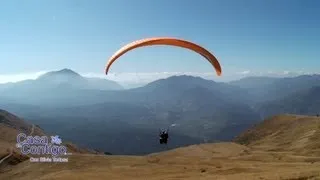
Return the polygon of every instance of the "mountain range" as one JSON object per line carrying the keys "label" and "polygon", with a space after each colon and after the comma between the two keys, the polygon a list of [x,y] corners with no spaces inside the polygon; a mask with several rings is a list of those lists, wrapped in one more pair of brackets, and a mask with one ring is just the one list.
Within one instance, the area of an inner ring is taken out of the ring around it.
{"label": "mountain range", "polygon": [[[213,142],[233,139],[239,133],[257,123],[266,117],[281,113],[296,113],[313,115],[318,112],[320,92],[320,75],[308,75],[288,78],[250,77],[226,83],[220,83],[191,76],[174,76],[164,79],[157,80],[139,88],[125,89],[115,82],[102,79],[94,79],[86,78],[69,69],[63,69],[42,75],[38,79],[0,85],[0,107],[15,113],[29,121],[42,127],[48,132],[56,132],[73,142],[93,148],[100,148],[113,154],[142,154],[160,151],[164,148],[157,145],[157,134],[159,129],[169,128],[172,134],[171,149],[182,145],[206,142]],[[124,146],[123,141],[129,142]]]}
{"label": "mountain range", "polygon": [[245,78],[235,81],[230,82],[229,84],[237,85],[237,86],[247,90],[253,98],[255,98],[254,102],[261,102],[278,100],[287,96],[289,96],[294,93],[298,93],[305,90],[315,87],[320,86],[320,74],[314,74],[312,75],[304,75],[293,77],[278,78],[268,77],[249,77]]}

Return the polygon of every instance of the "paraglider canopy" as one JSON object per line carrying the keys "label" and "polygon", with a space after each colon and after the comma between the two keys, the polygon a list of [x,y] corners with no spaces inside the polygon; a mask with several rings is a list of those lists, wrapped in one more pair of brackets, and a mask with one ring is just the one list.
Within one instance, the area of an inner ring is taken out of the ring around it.
{"label": "paraglider canopy", "polygon": [[146,46],[159,45],[168,45],[180,47],[188,49],[198,53],[199,54],[208,60],[214,68],[215,69],[218,76],[221,76],[222,72],[222,70],[220,64],[214,55],[204,48],[194,43],[184,40],[175,38],[165,37],[155,37],[153,38],[147,38],[135,41],[128,44],[124,46],[115,53],[109,60],[106,67],[105,72],[107,74],[112,64],[121,56],[127,52],[133,49]]}

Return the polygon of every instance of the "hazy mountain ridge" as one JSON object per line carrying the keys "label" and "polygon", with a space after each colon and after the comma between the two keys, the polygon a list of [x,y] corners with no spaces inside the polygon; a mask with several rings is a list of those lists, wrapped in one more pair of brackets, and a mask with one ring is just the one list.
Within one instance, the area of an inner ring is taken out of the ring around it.
{"label": "hazy mountain ridge", "polygon": [[[107,90],[120,90],[124,88],[117,83],[109,80],[96,78],[88,78],[84,77],[77,73],[69,69],[61,69],[63,70],[49,72],[44,74],[40,76],[34,80],[26,80],[14,83],[0,84],[0,91],[3,95],[8,94],[9,96],[13,92],[25,91],[31,93],[38,93],[47,90],[63,88],[68,89],[84,89]],[[17,94],[14,94],[13,97]]]}
{"label": "hazy mountain ridge", "polygon": [[194,88],[199,88],[199,87],[207,89],[211,91],[224,99],[229,101],[244,102],[249,100],[248,95],[249,95],[247,91],[240,88],[234,85],[230,85],[226,83],[221,83],[215,82],[211,80],[207,80],[199,77],[195,77],[186,75],[182,75],[180,76],[172,76],[168,78],[164,79],[157,80],[146,85],[142,87],[134,89],[134,91],[143,92],[143,93],[158,92],[163,93],[163,96],[171,96],[182,91]]}
{"label": "hazy mountain ridge", "polygon": [[255,100],[253,100],[257,103],[262,103],[266,101],[271,101],[280,99],[285,97],[293,93],[296,93],[316,86],[320,86],[320,74],[316,74],[312,75],[304,75],[293,77],[278,78],[266,77],[252,77],[244,78],[240,80],[230,82],[230,84],[236,85],[244,89],[246,89]]}
{"label": "hazy mountain ridge", "polygon": [[313,115],[320,114],[320,86],[317,86],[302,90],[295,93],[290,94],[280,99],[263,103],[259,106],[257,107],[261,113],[262,116],[267,117],[271,115],[286,113],[297,114],[309,115]]}
{"label": "hazy mountain ridge", "polygon": [[[16,93],[8,97],[4,94],[0,95],[0,107],[7,109],[39,125],[51,133],[58,129],[61,135],[71,134],[72,141],[79,142],[77,133],[85,132],[94,132],[102,137],[114,136],[114,139],[108,138],[108,143],[117,139],[125,139],[130,138],[131,134],[137,134],[138,138],[133,140],[129,148],[136,149],[135,153],[139,154],[157,149],[152,147],[153,141],[148,141],[150,148],[142,151],[137,148],[144,138],[156,137],[158,128],[165,128],[173,124],[178,124],[174,129],[175,136],[185,140],[185,144],[197,142],[207,142],[232,139],[236,135],[265,117],[280,113],[292,113],[290,106],[296,108],[295,112],[307,112],[303,109],[308,105],[310,99],[307,95],[300,97],[301,107],[297,104],[291,105],[291,99],[299,97],[297,94],[290,98],[290,93],[304,91],[308,94],[310,93],[307,89],[318,82],[318,76],[300,76],[293,78],[282,78],[254,77],[229,83],[219,83],[197,77],[187,76],[175,76],[155,81],[138,88],[123,90],[112,90],[84,89],[79,86],[69,86],[68,82],[72,80],[59,79],[61,73],[72,79],[81,79],[76,82],[84,82],[82,77],[70,70],[63,70],[49,73],[40,77],[37,82],[46,84],[50,78],[58,76],[58,82],[63,82],[42,94],[44,87],[37,89],[40,85],[34,87],[33,94],[23,95],[24,88],[15,88]],[[106,143],[106,139],[102,139],[89,146],[95,146]],[[35,81],[25,81],[15,84],[22,87]],[[121,126],[128,132],[122,135],[116,132]],[[309,80],[314,83],[305,87],[300,85]],[[268,93],[270,90],[279,90],[279,94]],[[121,152],[129,152],[122,147],[117,146]],[[89,145],[91,139],[87,138],[83,143]],[[285,94],[289,83],[292,88]],[[289,99],[279,101],[280,97]],[[76,133],[69,133],[76,129]],[[272,103],[280,104],[278,107]],[[174,143],[174,147],[180,143]],[[277,89],[278,84],[282,85]],[[271,99],[278,99],[278,102]]]}
{"label": "hazy mountain ridge", "polygon": [[[220,129],[227,129],[230,123],[234,128],[241,127],[246,127],[257,120],[259,116],[246,104],[246,101],[238,100],[244,97],[246,92],[235,86],[215,82],[196,77],[188,76],[174,76],[169,78],[156,81],[139,88],[117,91],[95,90],[57,87],[50,90],[48,94],[28,94],[28,97],[21,99],[17,98],[8,102],[0,102],[0,105],[9,110],[16,113],[37,124],[50,132],[55,132],[58,128],[61,135],[69,135],[70,140],[77,143],[78,134],[75,133],[69,134],[76,129],[77,133],[84,132],[93,131],[104,137],[114,137],[114,139],[108,138],[109,142],[124,138],[126,134],[137,134],[138,139],[150,139],[146,145],[147,149],[138,151],[142,140],[133,140],[131,145],[125,148],[118,146],[119,153],[128,153],[127,149],[137,149],[131,153],[139,154],[153,150],[161,150],[161,147],[154,148],[159,127],[160,128],[166,128],[174,123],[178,124],[172,132],[175,137],[181,137],[179,141],[171,141],[174,148],[182,142],[185,144],[206,141],[213,141],[218,137],[233,137],[237,131],[228,131],[229,136],[226,136],[226,131],[221,132]],[[116,122],[122,123],[122,128],[124,128],[129,132],[123,134],[123,138],[117,131]],[[68,71],[64,73],[71,73],[71,78],[79,78],[78,74]],[[107,143],[105,139],[101,139],[94,144],[95,145]],[[84,143],[88,145],[91,139],[87,138]],[[111,128],[107,133],[106,130],[107,125]],[[42,79],[49,75],[50,79],[52,74],[40,77]],[[24,105],[19,104],[19,99]],[[28,103],[34,105],[28,107]],[[17,88],[18,92],[22,90]]]}

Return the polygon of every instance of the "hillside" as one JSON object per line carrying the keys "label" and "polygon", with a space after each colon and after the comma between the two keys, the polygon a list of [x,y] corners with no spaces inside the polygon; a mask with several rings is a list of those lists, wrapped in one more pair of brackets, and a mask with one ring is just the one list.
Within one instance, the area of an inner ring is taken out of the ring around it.
{"label": "hillside", "polygon": [[108,178],[112,179],[127,180],[149,179],[153,180],[166,179],[185,179],[189,180],[208,179],[226,179],[235,180],[244,179],[249,180],[253,179],[292,180],[320,179],[319,141],[319,118],[314,117],[291,115],[279,115],[266,120],[240,135],[235,141],[247,145],[242,145],[230,142],[193,145],[179,148],[159,153],[155,153],[143,156],[106,156],[98,155],[78,154],[70,155],[68,163],[32,163],[25,161],[17,165],[10,171],[0,174],[0,178],[5,179],[43,179],[47,180],[52,179],[66,179],[70,180],[77,179],[103,179]]}
{"label": "hillside", "polygon": [[291,115],[278,115],[270,118],[243,133],[236,138],[235,142],[246,145],[251,148],[255,149],[259,149],[267,151],[285,151],[290,152],[297,155],[320,156],[320,117]]}
{"label": "hillside", "polygon": [[[58,163],[54,164],[48,163],[31,163],[26,161],[16,166],[13,170],[0,175],[0,178],[13,180],[22,178],[27,180],[31,179],[60,180],[64,180],[107,179],[132,180],[149,179],[154,180],[167,179],[176,180],[221,179],[235,180],[244,179],[248,180],[263,179],[278,180],[315,179],[320,178],[319,169],[320,171],[320,162],[313,163],[302,161],[297,158],[293,161],[289,162],[282,161],[272,157],[270,154],[265,154],[258,159],[252,159],[244,154],[249,153],[256,154],[244,146],[231,143],[222,143],[220,144],[214,144],[196,145],[184,148],[181,148],[158,154],[154,154],[146,156],[109,156],[87,155],[72,155],[69,159],[69,163]],[[268,162],[261,157],[269,157]]]}
{"label": "hillside", "polygon": [[[31,124],[20,118],[6,111],[0,109],[0,135],[1,133],[0,140],[0,170],[8,165],[14,165],[21,162],[27,160],[30,156],[22,155],[20,150],[16,147],[17,139],[17,135],[20,133],[24,133],[31,136],[49,136],[49,134],[45,133],[38,125]],[[69,142],[62,142],[68,148],[68,152],[73,153],[98,153],[89,149],[80,148],[73,144]]]}
{"label": "hillside", "polygon": [[1,148],[0,157],[1,157],[7,154],[9,149],[11,149],[15,147],[17,135],[21,132],[28,134],[37,135],[41,136],[45,133],[38,127],[26,122],[22,120],[16,116],[6,111],[0,109],[0,130],[1,134],[0,138]]}

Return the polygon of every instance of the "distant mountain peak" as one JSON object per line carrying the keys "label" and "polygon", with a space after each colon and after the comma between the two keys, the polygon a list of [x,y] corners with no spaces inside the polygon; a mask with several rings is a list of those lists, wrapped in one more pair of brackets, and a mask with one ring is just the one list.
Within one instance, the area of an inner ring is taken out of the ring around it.
{"label": "distant mountain peak", "polygon": [[86,84],[86,82],[87,80],[79,74],[74,71],[73,71],[70,69],[65,68],[57,71],[52,71],[42,75],[36,79],[46,83],[52,84],[64,84],[64,86],[67,85],[82,85]]}
{"label": "distant mountain peak", "polygon": [[196,76],[186,75],[173,75],[175,76],[171,76],[166,79],[203,79],[201,78]]}
{"label": "distant mountain peak", "polygon": [[56,71],[52,71],[48,73],[55,74],[60,74],[71,75],[75,75],[79,76],[81,75],[72,70],[67,68],[66,68]]}
{"label": "distant mountain peak", "polygon": [[77,78],[82,77],[81,75],[74,71],[70,69],[66,68],[63,69],[55,71],[51,71],[47,73],[44,74],[37,79],[41,79],[48,78],[59,76],[60,78],[61,76],[64,77],[75,77]]}
{"label": "distant mountain peak", "polygon": [[212,83],[216,83],[215,81],[206,79],[203,78],[198,76],[184,75],[177,75],[169,77],[166,79],[163,80],[178,82],[191,83],[209,83],[207,82]]}
{"label": "distant mountain peak", "polygon": [[171,76],[167,78],[157,80],[150,83],[148,84],[151,84],[161,82],[183,82],[200,81],[205,81],[207,82],[208,80],[202,78],[197,76],[185,75],[173,75],[175,76]]}

